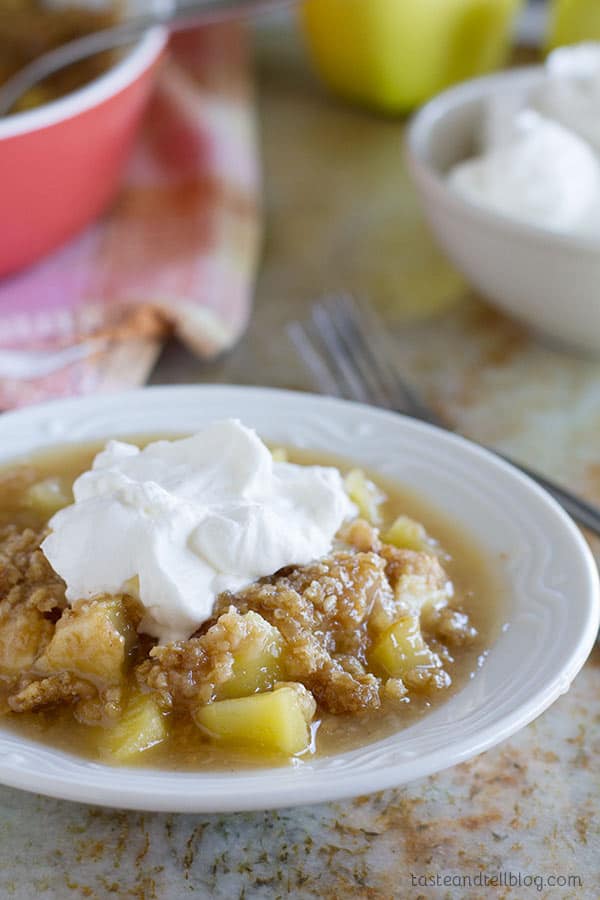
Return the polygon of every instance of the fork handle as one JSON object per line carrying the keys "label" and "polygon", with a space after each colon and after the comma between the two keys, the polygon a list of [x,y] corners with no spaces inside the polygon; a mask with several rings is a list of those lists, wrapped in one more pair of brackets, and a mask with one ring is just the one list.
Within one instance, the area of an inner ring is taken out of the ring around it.
{"label": "fork handle", "polygon": [[[549,479],[534,470],[492,447],[485,447],[489,452],[502,459],[533,480],[556,500],[563,509],[581,526],[600,538],[600,508]],[[416,414],[412,417],[447,430],[446,426],[426,409],[425,413]],[[402,414],[406,414],[404,410],[397,410]]]}
{"label": "fork handle", "polygon": [[[600,508],[592,504],[534,470],[492,447],[484,447],[490,452],[502,459],[533,480],[556,500],[563,509],[581,526],[600,538]],[[426,408],[420,404],[412,417],[447,430],[447,426],[436,417]],[[401,414],[406,414],[405,409],[398,409]]]}
{"label": "fork handle", "polygon": [[488,448],[497,456],[501,458],[529,477],[548,492],[579,525],[600,537],[600,508],[586,501],[535,471],[494,449]]}

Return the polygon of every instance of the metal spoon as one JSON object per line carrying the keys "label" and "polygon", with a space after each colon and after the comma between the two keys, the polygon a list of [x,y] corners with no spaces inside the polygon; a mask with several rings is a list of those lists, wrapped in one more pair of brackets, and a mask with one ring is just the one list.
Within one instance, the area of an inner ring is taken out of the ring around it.
{"label": "metal spoon", "polygon": [[150,28],[158,26],[168,27],[172,31],[237,17],[244,17],[288,4],[292,0],[177,0],[165,9],[126,19],[109,28],[86,35],[64,44],[38,57],[0,86],[0,117],[8,114],[21,97],[37,84],[58,71],[74,63],[108,50],[115,49],[135,42]]}

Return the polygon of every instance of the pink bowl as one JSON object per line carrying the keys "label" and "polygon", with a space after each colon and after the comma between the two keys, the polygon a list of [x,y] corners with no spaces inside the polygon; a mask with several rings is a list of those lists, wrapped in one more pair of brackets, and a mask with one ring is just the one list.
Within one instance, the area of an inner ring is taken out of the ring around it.
{"label": "pink bowl", "polygon": [[143,111],[152,89],[158,63],[167,42],[167,30],[156,28],[148,32],[121,61],[96,80],[66,97],[33,110],[0,119],[0,276],[27,265],[59,245],[100,214],[114,197],[122,170],[132,145]]}

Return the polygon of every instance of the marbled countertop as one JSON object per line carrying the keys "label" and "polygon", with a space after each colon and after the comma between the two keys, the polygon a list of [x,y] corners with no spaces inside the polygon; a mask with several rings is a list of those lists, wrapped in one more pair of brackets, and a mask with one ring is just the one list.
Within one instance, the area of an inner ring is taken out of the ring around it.
{"label": "marbled countertop", "polygon": [[[0,788],[0,897],[42,900],[76,898],[224,898],[404,898],[599,898],[600,890],[600,652],[597,648],[567,695],[513,739],[467,763],[399,789],[344,802],[283,811],[223,816],[144,814],[96,809]],[[435,249],[421,220],[402,158],[402,123],[380,119],[348,108],[323,95],[306,70],[298,46],[287,34],[274,31],[262,35],[258,55],[266,182],[266,244],[254,316],[244,342],[220,363],[204,367],[176,346],[168,347],[153,377],[153,382],[238,382],[310,389],[310,382],[284,340],[283,325],[288,318],[303,315],[313,297],[344,287],[372,298],[396,334],[398,357],[431,402],[466,434],[506,450],[600,502],[600,365],[548,348],[474,298]],[[521,879],[521,885],[480,887],[477,882],[502,872]],[[546,878],[579,876],[582,886],[549,888]],[[449,876],[454,883],[422,886],[426,876]],[[472,888],[457,881],[463,875],[473,879]],[[527,875],[539,879],[530,887],[523,883]]]}

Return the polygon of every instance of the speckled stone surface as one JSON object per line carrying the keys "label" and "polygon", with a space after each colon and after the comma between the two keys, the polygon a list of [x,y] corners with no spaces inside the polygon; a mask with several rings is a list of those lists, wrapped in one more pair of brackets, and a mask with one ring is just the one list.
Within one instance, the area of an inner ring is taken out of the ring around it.
{"label": "speckled stone surface", "polygon": [[[518,736],[468,763],[400,789],[340,803],[276,812],[224,816],[158,815],[99,810],[0,788],[0,898],[135,898],[139,900],[197,898],[388,898],[599,898],[600,892],[600,654],[597,649],[568,694]],[[245,342],[220,363],[206,368],[174,346],[167,348],[152,381],[238,382],[310,389],[310,381],[283,338],[284,321],[303,314],[312,299],[327,290],[348,288],[371,297],[396,333],[398,357],[432,403],[464,433],[503,448],[600,502],[600,365],[551,350],[473,298],[433,246],[420,217],[402,160],[402,125],[357,112],[325,98],[306,71],[300,51],[287,32],[272,31],[261,36],[259,57],[267,200],[267,234],[255,314]],[[555,876],[580,878],[569,886],[550,886]],[[513,884],[482,886],[483,877],[511,880]]]}

